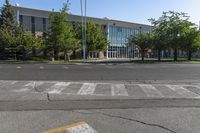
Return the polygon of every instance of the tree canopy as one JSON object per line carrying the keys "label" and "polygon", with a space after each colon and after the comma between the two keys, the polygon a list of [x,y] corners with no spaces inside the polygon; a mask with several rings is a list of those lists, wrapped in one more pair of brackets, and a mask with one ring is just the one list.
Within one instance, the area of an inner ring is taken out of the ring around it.
{"label": "tree canopy", "polygon": [[146,49],[151,48],[151,42],[150,33],[141,32],[137,34],[133,36],[133,35],[128,38],[128,44],[133,44],[139,46],[141,52],[142,60],[143,62],[144,60],[144,54]]}
{"label": "tree canopy", "polygon": [[78,49],[80,46],[80,41],[76,39],[76,36],[71,24],[67,21],[68,11],[68,4],[70,3],[66,3],[62,9],[58,13],[53,11],[50,15],[50,27],[48,32],[47,33],[47,42],[48,48],[49,50],[53,50],[55,54],[56,52],[59,57],[59,52],[64,52],[64,53],[66,57],[67,52],[68,52],[71,50]]}

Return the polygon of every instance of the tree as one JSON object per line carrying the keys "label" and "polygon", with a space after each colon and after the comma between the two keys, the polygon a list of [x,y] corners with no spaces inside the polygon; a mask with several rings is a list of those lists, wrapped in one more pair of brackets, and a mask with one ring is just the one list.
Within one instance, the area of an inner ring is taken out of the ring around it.
{"label": "tree", "polygon": [[[164,42],[165,40],[167,44],[164,45],[166,45],[174,50],[174,61],[177,61],[177,56],[178,48],[180,48],[182,42],[181,40],[182,32],[184,28],[186,22],[189,22],[189,17],[186,13],[182,13],[171,11],[167,12],[163,12],[162,16],[157,20],[153,19],[151,19],[151,21],[157,30],[158,28],[159,30],[154,31],[160,34],[161,33],[162,35],[162,31],[164,31],[165,39],[163,37],[159,39],[164,39]],[[160,29],[160,28],[163,29],[165,30],[160,30]]]}
{"label": "tree", "polygon": [[128,39],[128,44],[133,44],[139,46],[141,52],[142,60],[143,62],[144,60],[144,58],[145,50],[151,47],[150,33],[147,33],[141,32],[135,35],[136,36],[131,35]]}
{"label": "tree", "polygon": [[64,58],[65,62],[67,60],[69,61],[70,60],[70,56],[73,51],[80,48],[81,47],[80,42],[80,40],[76,39],[76,36],[74,31],[71,25],[67,24],[69,25],[64,28],[66,28],[65,31],[66,31],[64,35],[62,49],[64,49]]}
{"label": "tree", "polygon": [[[58,59],[59,57],[59,52],[64,52],[65,58],[66,61],[66,56],[67,52],[68,52],[72,49],[79,47],[79,42],[80,41],[76,40],[74,31],[73,30],[72,26],[67,20],[67,12],[69,8],[68,7],[69,4],[68,1],[60,11],[59,13],[53,12],[50,15],[50,28],[47,34],[48,49],[51,50],[53,50],[53,58],[55,53],[58,55]],[[69,60],[69,55],[68,58]]]}
{"label": "tree", "polygon": [[0,29],[0,53],[3,58],[7,57],[9,56],[7,55],[12,56],[13,51],[14,49],[15,35],[7,30],[8,29]]}
{"label": "tree", "polygon": [[186,51],[188,55],[188,60],[191,60],[192,53],[198,51],[200,48],[200,33],[195,25],[191,23],[185,23],[188,25],[185,25],[184,29],[183,29],[181,38],[182,42],[182,50]]}
{"label": "tree", "polygon": [[12,7],[9,2],[9,0],[5,0],[5,5],[4,3],[2,10],[1,8],[0,23],[0,28],[3,29],[7,29],[9,32],[14,33],[19,33],[20,31],[20,29],[17,23],[16,16],[15,17],[14,11]]}
{"label": "tree", "polygon": [[[87,54],[89,54],[89,52],[93,52],[104,51],[106,50],[109,42],[107,40],[107,34],[103,31],[102,30],[100,26],[95,24],[94,22],[90,21],[91,22],[87,22],[86,39],[87,47],[86,45]],[[80,24],[76,30],[77,36],[78,39],[82,41],[82,27]]]}
{"label": "tree", "polygon": [[19,34],[19,35],[15,37],[15,40],[16,48],[18,52],[22,52],[23,58],[24,60],[26,56],[26,52],[31,50],[33,49],[42,48],[44,47],[44,43],[42,39],[43,38],[38,37],[33,34],[29,32],[24,32],[23,34]]}
{"label": "tree", "polygon": [[17,24],[16,18],[14,14],[14,11],[12,7],[9,2],[9,0],[5,0],[5,4],[3,6],[1,10],[0,17],[0,54],[4,55],[2,56],[12,55],[13,52],[11,52],[15,49],[14,46],[15,35],[20,33],[21,32],[19,26]]}
{"label": "tree", "polygon": [[151,35],[151,41],[153,49],[157,50],[158,60],[159,61],[161,61],[161,51],[166,49],[168,46],[169,48],[168,44],[167,31],[166,33],[167,23],[165,22],[165,18],[164,20],[161,16],[158,20],[153,19],[149,19],[149,20],[152,24],[153,25],[153,29]]}

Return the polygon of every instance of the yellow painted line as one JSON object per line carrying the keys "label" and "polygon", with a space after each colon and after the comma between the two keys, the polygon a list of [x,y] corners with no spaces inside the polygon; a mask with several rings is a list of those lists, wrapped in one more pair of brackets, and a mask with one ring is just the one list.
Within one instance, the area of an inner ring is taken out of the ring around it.
{"label": "yellow painted line", "polygon": [[65,131],[67,131],[65,130],[71,128],[85,124],[88,124],[86,122],[82,121],[77,123],[76,123],[62,127],[58,128],[52,129],[48,131],[40,132],[43,133],[59,133]]}

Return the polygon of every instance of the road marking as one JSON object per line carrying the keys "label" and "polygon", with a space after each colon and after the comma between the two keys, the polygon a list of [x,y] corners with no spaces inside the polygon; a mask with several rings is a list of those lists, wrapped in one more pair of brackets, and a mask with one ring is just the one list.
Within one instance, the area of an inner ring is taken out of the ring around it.
{"label": "road marking", "polygon": [[115,69],[115,67],[113,66],[104,66],[108,69]]}
{"label": "road marking", "polygon": [[198,97],[200,96],[190,91],[189,90],[184,88],[184,87],[177,85],[166,85],[168,88],[174,91],[180,95],[182,96],[193,97]]}
{"label": "road marking", "polygon": [[13,92],[25,92],[31,90],[31,88],[24,88],[17,90],[13,90]]}
{"label": "road marking", "polygon": [[43,133],[99,133],[95,130],[85,122],[83,121],[81,122],[75,123],[70,125],[58,128],[52,129],[48,131],[40,132]]}
{"label": "road marking", "polygon": [[47,92],[50,94],[59,94],[65,89],[67,89],[65,88],[71,84],[71,82],[59,82],[57,83],[48,90],[51,90]]}
{"label": "road marking", "polygon": [[41,69],[44,69],[44,67],[42,66],[38,67]]}
{"label": "road marking", "polygon": [[128,93],[126,89],[124,84],[112,84],[111,87],[111,92],[112,96],[128,96]]}
{"label": "road marking", "polygon": [[66,66],[62,67],[65,69],[69,69],[70,68]]}
{"label": "road marking", "polygon": [[142,89],[148,97],[164,97],[162,93],[155,88],[154,86],[150,85],[142,84],[137,85],[142,88]]}
{"label": "road marking", "polygon": [[19,81],[12,81],[11,84],[13,85],[17,83]]}
{"label": "road marking", "polygon": [[96,84],[94,83],[84,83],[80,89],[77,94],[80,95],[92,95],[94,93],[96,86]]}
{"label": "road marking", "polygon": [[39,82],[31,81],[23,86],[26,86],[24,87],[30,86],[28,87],[33,87],[33,88],[37,86],[39,86],[43,84],[44,84],[44,82],[40,82],[39,80]]}
{"label": "road marking", "polygon": [[18,69],[19,69],[23,68],[20,66],[15,67]]}
{"label": "road marking", "polygon": [[26,86],[34,87],[36,83],[32,81],[30,81],[30,82],[24,85],[24,86],[28,87]]}
{"label": "road marking", "polygon": [[86,66],[83,68],[88,69],[92,69],[92,67]]}
{"label": "road marking", "polygon": [[[14,90],[13,92],[24,92],[29,91],[35,88],[36,86],[36,82],[32,81],[29,82],[23,86],[25,87],[18,90]],[[40,84],[43,84],[43,82],[37,82],[38,86]]]}

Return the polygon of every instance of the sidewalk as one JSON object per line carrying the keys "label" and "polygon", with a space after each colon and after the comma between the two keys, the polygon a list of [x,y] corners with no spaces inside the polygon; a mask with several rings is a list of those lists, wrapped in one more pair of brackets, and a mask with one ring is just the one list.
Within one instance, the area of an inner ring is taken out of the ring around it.
{"label": "sidewalk", "polygon": [[161,62],[158,62],[156,58],[145,58],[142,62],[140,58],[114,58],[112,59],[96,59],[86,60],[86,62],[85,62],[82,60],[71,60],[70,62],[58,61],[54,61],[54,62],[46,60],[47,61],[26,61],[4,60],[0,60],[0,64],[69,64],[74,65],[79,64],[77,65],[84,64],[116,64],[133,63],[140,63],[144,64],[155,63],[165,63],[176,64],[180,63],[191,64],[200,63],[200,61],[199,60],[195,61],[178,60],[177,62],[174,62],[173,59],[162,59]]}

